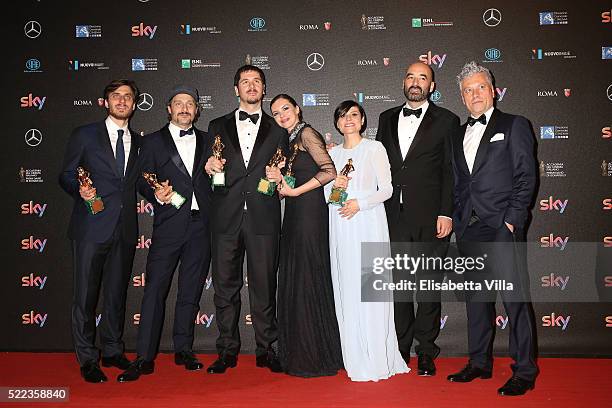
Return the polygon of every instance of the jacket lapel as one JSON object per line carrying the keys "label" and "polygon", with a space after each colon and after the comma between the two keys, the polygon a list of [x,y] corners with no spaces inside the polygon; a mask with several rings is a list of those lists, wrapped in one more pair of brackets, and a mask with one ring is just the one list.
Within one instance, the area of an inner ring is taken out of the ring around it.
{"label": "jacket lapel", "polygon": [[259,149],[263,143],[268,134],[271,125],[266,114],[262,112],[261,121],[256,139],[253,148],[253,150],[251,155],[251,159],[247,168],[252,168],[257,157],[257,153]]}
{"label": "jacket lapel", "polygon": [[404,159],[404,162],[409,157],[414,150],[416,145],[428,134],[433,123],[432,115],[433,116],[432,110],[436,108],[434,106],[431,102],[418,128],[414,138]]}
{"label": "jacket lapel", "polygon": [[167,125],[161,130],[161,132],[163,141],[169,154],[171,159],[178,169],[184,174],[188,177],[191,178],[183,162],[177,149]]}
{"label": "jacket lapel", "polygon": [[194,130],[196,137],[196,147],[193,165],[192,173],[192,179],[195,180],[197,176],[203,171],[199,170],[202,169],[201,162],[203,154],[204,146],[205,142],[203,133],[198,130],[194,128]]}
{"label": "jacket lapel", "polygon": [[469,175],[470,173],[467,163],[464,150],[463,143],[467,126],[467,124],[463,124],[460,129],[462,129],[458,133],[456,138],[457,140],[455,144],[457,151],[456,155],[457,165],[464,173]]}
{"label": "jacket lapel", "polygon": [[134,167],[136,161],[138,156],[139,150],[140,135],[136,132],[128,127],[131,139],[130,154],[129,152],[128,160],[125,173],[126,179],[130,173]]}
{"label": "jacket lapel", "polygon": [[[226,120],[224,126],[225,134],[227,134],[228,138],[232,145],[236,154],[236,160],[239,162],[238,165],[246,169],[244,165],[244,161],[238,136],[236,125],[235,114],[235,110],[226,116]],[[212,135],[210,136],[214,137],[217,135]]]}
{"label": "jacket lapel", "polygon": [[489,145],[490,145],[490,140],[493,136],[495,131],[495,125],[497,114],[497,109],[494,109],[491,116],[479,145],[476,155],[472,171],[472,174],[475,174],[485,161]]}
{"label": "jacket lapel", "polygon": [[108,131],[106,125],[104,121],[99,122],[97,135],[99,144],[106,158],[107,163],[117,177],[120,176],[117,169],[115,156],[113,152]]}
{"label": "jacket lapel", "polygon": [[404,159],[401,154],[401,150],[399,142],[398,129],[399,116],[401,111],[402,111],[403,105],[397,108],[392,114],[388,123],[389,128],[390,126],[389,133],[391,138],[391,142],[393,147],[393,155],[392,160],[398,163],[400,166]]}

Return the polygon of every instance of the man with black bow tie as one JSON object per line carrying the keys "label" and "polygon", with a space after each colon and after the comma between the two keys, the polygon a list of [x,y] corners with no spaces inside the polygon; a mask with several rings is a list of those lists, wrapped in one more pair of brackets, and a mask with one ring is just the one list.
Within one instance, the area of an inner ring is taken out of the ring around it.
{"label": "man with black bow tie", "polygon": [[[509,353],[514,360],[512,377],[497,391],[501,395],[521,395],[533,388],[538,371],[535,359],[535,328],[530,304],[528,300],[528,285],[523,248],[516,243],[524,240],[529,211],[536,189],[536,166],[534,136],[528,122],[524,117],[503,113],[494,107],[495,92],[492,77],[488,69],[472,61],[465,64],[457,78],[463,102],[471,115],[453,141],[453,168],[455,175],[454,197],[455,205],[453,217],[459,250],[462,256],[486,257],[484,273],[466,273],[466,280],[504,280],[512,284],[512,289],[499,291],[510,323]],[[462,371],[448,376],[448,380],[454,382],[469,382],[478,378],[487,379],[492,377],[492,354],[495,329],[495,309],[496,291],[466,292],[466,305],[468,321],[468,342],[469,362]]]}
{"label": "man with black bow tie", "polygon": [[[391,198],[385,202],[393,253],[407,253],[411,256],[444,256],[447,249],[447,240],[452,228],[452,199],[451,136],[459,129],[459,119],[455,114],[428,101],[428,97],[435,87],[432,68],[418,61],[407,68],[403,84],[404,93],[407,100],[404,105],[387,110],[380,115],[377,138],[386,148],[390,163],[394,190]],[[417,292],[416,297],[418,308],[415,315],[413,293],[396,293],[394,300],[395,323],[400,352],[408,365],[413,338],[418,341],[415,351],[418,356],[418,376],[433,376],[436,372],[434,361],[440,350],[435,341],[439,334],[441,309],[439,292]],[[442,280],[442,273],[433,271],[416,271],[416,278]],[[393,275],[396,282],[402,279],[414,280],[414,275],[396,270]]]}
{"label": "man with black bow tie", "polygon": [[[137,358],[126,371],[117,377],[118,382],[134,381],[144,374],[151,374],[154,370],[154,362],[158,349],[164,318],[166,300],[175,269],[179,265],[178,287],[174,318],[173,337],[176,364],[184,366],[186,370],[198,370],[203,367],[192,351],[196,315],[199,309],[199,302],[209,267],[210,255],[209,209],[210,195],[210,182],[203,169],[206,151],[210,142],[207,134],[193,127],[199,116],[198,93],[194,88],[182,85],[171,91],[167,106],[170,122],[160,130],[144,137],[141,151],[142,171],[156,175],[160,185],[154,190],[141,174],[137,190],[154,205],[154,220],[152,242],[147,258],[146,281],[140,315],[137,345]],[[176,199],[180,194],[184,199],[183,203]]]}
{"label": "man with black bow tie", "polygon": [[216,343],[219,358],[208,368],[208,373],[224,373],[228,368],[235,367],[240,349],[239,322],[242,318],[241,311],[240,291],[243,285],[243,263],[245,252],[247,256],[247,269],[251,319],[255,331],[256,351],[256,366],[269,368],[273,373],[282,371],[274,349],[277,338],[276,297],[279,236],[281,223],[280,202],[276,194],[270,196],[257,192],[259,179],[266,176],[266,165],[279,147],[287,154],[288,138],[286,131],[277,125],[273,118],[262,111],[261,103],[265,92],[265,76],[262,70],[252,65],[245,65],[238,69],[234,78],[234,89],[239,101],[239,108],[226,115],[213,120],[208,127],[211,138],[219,136],[225,148],[222,153],[223,160],[216,159],[208,148],[206,170],[209,175],[225,171],[225,187],[214,187],[211,209],[212,233],[212,274],[215,293],[214,298],[219,336]]}

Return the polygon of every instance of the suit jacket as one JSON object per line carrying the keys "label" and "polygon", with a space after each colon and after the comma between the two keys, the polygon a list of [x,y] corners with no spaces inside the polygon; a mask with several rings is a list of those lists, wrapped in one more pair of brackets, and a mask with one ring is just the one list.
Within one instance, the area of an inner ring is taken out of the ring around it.
{"label": "suit jacket", "polygon": [[[453,141],[453,158],[455,201],[455,208],[453,216],[457,237],[462,236],[474,210],[482,221],[491,227],[500,228],[505,221],[522,230],[528,221],[529,210],[536,187],[536,165],[534,136],[528,121],[523,117],[504,113],[495,108],[486,128],[477,151],[472,173],[469,172],[463,148],[463,141],[467,124],[461,126],[461,131]],[[498,140],[490,141],[495,135]]]}
{"label": "suit jacket", "polygon": [[193,168],[190,175],[180,156],[167,125],[158,131],[143,137],[140,155],[142,172],[155,173],[159,182],[168,180],[174,191],[182,195],[186,200],[178,210],[171,204],[162,205],[156,200],[153,189],[141,175],[137,184],[138,190],[154,207],[153,240],[160,239],[179,239],[184,237],[191,219],[191,204],[194,192],[201,215],[200,220],[208,226],[211,190],[209,178],[204,171],[205,155],[209,142],[208,134],[195,128],[196,145]]}
{"label": "suit jacket", "polygon": [[[71,134],[66,150],[59,180],[61,187],[74,198],[74,203],[68,231],[69,238],[74,240],[101,243],[110,239],[119,221],[122,237],[126,242],[136,244],[138,233],[135,184],[139,173],[138,152],[140,144],[140,136],[130,128],[131,146],[124,178],[118,172],[107,129],[104,120],[76,128]],[[104,204],[104,210],[94,215],[89,213],[86,205],[80,196],[76,170],[81,165],[90,175],[92,182]]]}
{"label": "suit jacket", "polygon": [[393,196],[384,203],[388,220],[390,225],[398,222],[400,214],[400,190],[402,194],[404,210],[412,226],[431,227],[434,232],[438,215],[452,217],[453,191],[453,179],[451,161],[451,139],[459,129],[459,118],[448,110],[437,106],[430,102],[406,156],[402,158],[398,135],[398,121],[404,105],[384,111],[380,116],[376,139],[382,142],[387,151],[391,167],[393,190]]}
{"label": "suit jacket", "polygon": [[[235,111],[215,119],[210,122],[208,132],[212,140],[217,135],[221,135],[221,141],[225,146],[222,155],[226,162],[224,169],[226,186],[221,188],[215,188],[212,195],[211,218],[212,230],[217,233],[233,233],[237,231],[241,222],[245,201],[250,215],[249,220],[251,230],[258,234],[279,234],[281,221],[280,202],[277,195],[269,196],[257,192],[257,188],[260,178],[265,177],[265,167],[278,148],[282,148],[286,157],[288,150],[288,134],[284,129],[277,125],[273,118],[262,111],[261,121],[250,159],[247,168],[245,166],[239,141],[235,120]],[[205,157],[210,157],[212,152],[210,143]]]}

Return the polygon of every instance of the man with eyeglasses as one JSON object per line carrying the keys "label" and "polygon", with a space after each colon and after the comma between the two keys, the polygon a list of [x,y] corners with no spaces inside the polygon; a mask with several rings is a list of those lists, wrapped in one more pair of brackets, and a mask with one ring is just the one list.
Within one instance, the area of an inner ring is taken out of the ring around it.
{"label": "man with eyeglasses", "polygon": [[[125,79],[113,81],[104,88],[104,104],[108,113],[105,120],[78,127],[73,130],[67,145],[59,181],[60,185],[74,200],[68,235],[72,243],[74,283],[72,310],[72,335],[82,377],[88,382],[97,383],[108,380],[99,365],[100,351],[95,345],[96,333],[96,309],[102,283],[104,303],[100,326],[102,365],[106,367],[128,368],[130,363],[124,353],[123,334],[126,294],[131,273],[138,233],[135,184],[139,174],[138,155],[140,136],[129,127],[129,121],[135,110],[138,91],[135,82]],[[79,176],[77,170],[81,166],[84,176]]]}
{"label": "man with eyeglasses", "polygon": [[167,108],[170,122],[158,131],[144,137],[140,154],[143,174],[149,173],[153,186],[143,176],[138,179],[138,191],[154,205],[154,220],[152,242],[147,258],[146,271],[146,283],[142,301],[136,351],[137,359],[116,379],[120,382],[135,381],[142,375],[153,373],[163,325],[166,300],[174,272],[178,264],[178,289],[174,316],[173,339],[175,354],[175,363],[190,371],[199,370],[203,367],[192,351],[196,316],[203,287],[209,269],[210,253],[209,221],[210,181],[204,171],[205,155],[209,142],[208,134],[193,127],[199,116],[198,91],[190,86],[180,85],[173,89],[169,96]]}

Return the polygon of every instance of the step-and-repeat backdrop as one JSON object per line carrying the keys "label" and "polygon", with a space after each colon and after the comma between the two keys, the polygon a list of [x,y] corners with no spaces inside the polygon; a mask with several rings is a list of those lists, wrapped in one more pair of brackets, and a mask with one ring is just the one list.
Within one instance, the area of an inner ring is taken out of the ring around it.
{"label": "step-and-repeat backdrop", "polygon": [[[334,141],[341,139],[333,127],[333,110],[340,101],[352,98],[362,104],[368,115],[367,137],[375,137],[379,112],[403,103],[402,82],[406,65],[419,60],[432,66],[437,86],[430,100],[466,118],[454,77],[466,61],[474,60],[492,69],[499,109],[524,116],[531,121],[538,144],[539,182],[528,239],[531,286],[541,355],[612,355],[612,305],[609,293],[612,289],[612,131],[612,2],[435,0],[369,2],[364,0],[342,2],[285,0],[264,2],[131,0],[73,1],[28,0],[19,2],[20,11],[5,21],[7,45],[4,93],[3,204],[7,230],[2,235],[2,350],[71,350],[70,307],[72,292],[71,252],[66,233],[72,202],[56,183],[65,146],[72,128],[106,117],[99,101],[104,86],[115,77],[135,79],[142,93],[131,126],[148,134],[166,124],[165,97],[174,84],[185,83],[199,88],[202,114],[197,126],[205,130],[210,120],[237,107],[232,81],[235,69],[248,62],[265,71],[268,83],[264,109],[269,110],[269,100],[280,91],[289,94],[302,104],[305,120]],[[137,206],[141,229],[128,295],[125,338],[129,349],[134,349],[143,288],[146,284],[145,261],[151,241],[153,206],[141,198]],[[444,303],[439,343],[445,356],[466,353],[465,306],[457,301]],[[210,277],[206,282],[196,323],[196,351],[213,351],[217,332]],[[245,279],[241,328],[244,352],[253,352],[254,345]],[[508,320],[502,307],[498,307],[496,352],[507,351]],[[171,330],[175,293],[174,284],[169,296],[161,350],[172,350]]]}

